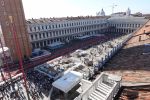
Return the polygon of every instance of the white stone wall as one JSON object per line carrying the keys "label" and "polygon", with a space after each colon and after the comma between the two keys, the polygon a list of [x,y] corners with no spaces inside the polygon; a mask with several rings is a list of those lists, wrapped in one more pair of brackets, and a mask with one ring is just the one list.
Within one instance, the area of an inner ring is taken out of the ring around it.
{"label": "white stone wall", "polygon": [[37,24],[33,23],[34,24],[28,24],[28,30],[30,38],[30,41],[34,47],[34,48],[43,47],[54,42],[61,41],[63,41],[62,42],[67,40],[67,41],[71,40],[80,35],[88,35],[95,34],[97,30],[98,31],[107,27],[106,20],[107,19],[102,19],[99,18],[95,19],[84,19],[74,20],[68,21],[70,20],[64,21],[54,22]]}
{"label": "white stone wall", "polygon": [[137,28],[141,27],[142,25],[148,21],[148,20],[143,17],[139,17],[127,16],[124,16],[120,17],[112,17],[109,19],[108,20],[109,24],[108,22],[109,26],[114,27],[114,29],[108,31],[112,32],[125,33],[130,33],[134,32]]}
{"label": "white stone wall", "polygon": [[[32,48],[36,48],[43,47],[58,41],[65,42],[65,41],[69,41],[75,38],[76,37],[81,36],[94,34],[107,32],[130,33],[131,33],[144,24],[145,21],[146,23],[146,19],[142,18],[126,17],[122,17],[118,18],[108,18],[110,19],[102,18],[92,18],[73,20],[67,20],[57,21],[42,23],[36,23],[28,24],[28,29],[30,41],[32,44]],[[111,27],[116,27],[113,29],[109,29],[108,26]]]}

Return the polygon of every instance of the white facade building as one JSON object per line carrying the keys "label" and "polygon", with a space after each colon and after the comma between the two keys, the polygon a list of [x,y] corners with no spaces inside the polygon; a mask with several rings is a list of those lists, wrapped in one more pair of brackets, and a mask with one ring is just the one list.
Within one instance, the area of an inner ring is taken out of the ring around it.
{"label": "white facade building", "polygon": [[87,16],[85,17],[74,17],[56,18],[47,18],[35,19],[31,19],[27,20],[27,27],[31,44],[32,44],[32,49],[44,47],[48,45],[52,44],[56,42],[67,42],[76,38],[77,37],[98,34],[102,34],[107,32],[130,33],[137,29],[139,27],[143,25],[147,20],[146,18],[140,17],[124,16],[120,17],[96,16]]}
{"label": "white facade building", "polygon": [[64,42],[69,41],[75,38],[80,36],[91,35],[97,34],[101,32],[104,32],[107,28],[107,17],[99,17],[95,16],[97,17],[82,17],[64,18],[53,18],[45,19],[47,18],[39,19],[32,19],[27,21],[28,25],[28,30],[30,38],[30,40],[32,44],[32,48],[36,48],[43,47],[48,45],[59,41],[60,42]]}
{"label": "white facade building", "polygon": [[117,33],[132,33],[133,32],[138,28],[145,24],[148,20],[148,19],[143,18],[145,17],[139,17],[127,16],[124,16],[120,17],[112,17],[108,19],[108,26],[112,27],[108,29],[108,32]]}

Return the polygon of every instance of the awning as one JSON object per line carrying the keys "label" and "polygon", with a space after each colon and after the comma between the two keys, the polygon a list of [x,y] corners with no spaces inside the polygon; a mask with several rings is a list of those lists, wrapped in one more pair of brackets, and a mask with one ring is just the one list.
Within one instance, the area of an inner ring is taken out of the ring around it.
{"label": "awning", "polygon": [[54,86],[54,87],[66,93],[67,93],[80,82],[83,76],[81,73],[75,71],[71,71],[69,72],[51,84]]}
{"label": "awning", "polygon": [[52,47],[54,47],[65,44],[61,42],[56,42],[47,46]]}
{"label": "awning", "polygon": [[85,39],[90,37],[92,36],[83,36],[79,37],[75,37],[78,39]]}

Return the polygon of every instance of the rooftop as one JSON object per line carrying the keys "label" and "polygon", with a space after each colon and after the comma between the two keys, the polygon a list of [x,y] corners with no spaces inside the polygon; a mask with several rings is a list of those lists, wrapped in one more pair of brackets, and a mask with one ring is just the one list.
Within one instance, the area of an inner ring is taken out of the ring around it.
{"label": "rooftop", "polygon": [[103,18],[101,19],[105,18],[104,19],[111,17],[109,16],[79,16],[77,17],[62,17],[58,18],[52,17],[54,18],[46,18],[34,19],[34,18],[26,20],[27,24],[40,23],[45,23],[54,22],[67,21],[77,20],[84,19],[90,19]]}
{"label": "rooftop", "polygon": [[[106,66],[105,71],[111,73],[115,74],[122,75],[122,79],[123,85],[128,86],[138,86],[138,84],[140,85],[142,82],[142,85],[150,83],[150,55],[148,54],[143,54],[145,48],[145,44],[150,43],[150,36],[144,34],[144,29],[145,31],[145,32],[149,32],[150,30],[149,26],[147,27],[145,26],[149,25],[150,25],[150,21],[148,21],[142,28],[135,32],[135,33],[133,36],[126,44],[123,48],[123,49],[118,52],[114,57]],[[139,92],[137,97],[133,99],[140,99],[141,97],[144,98],[144,94],[143,96],[144,93],[145,95],[150,93],[150,91],[145,91],[147,92],[141,91],[136,88],[134,91],[138,91]],[[133,89],[131,88],[129,89],[124,89],[122,94],[121,97],[122,98],[126,98],[124,97],[128,95],[124,95],[125,91],[129,91]],[[144,88],[139,86],[138,89],[139,88],[144,89]],[[147,96],[145,96],[145,99],[142,100],[146,100]],[[128,100],[127,97],[126,99],[122,99],[124,100]],[[150,88],[149,86],[147,89]]]}
{"label": "rooftop", "polygon": [[[127,38],[128,35],[124,35],[110,41],[104,42],[86,49],[79,49],[74,52],[73,52],[69,54],[65,57],[61,57],[57,58],[52,61],[47,62],[47,64],[43,65],[41,65],[36,69],[41,70],[45,72],[50,74],[51,73],[55,75],[53,75],[51,76],[57,77],[57,75],[61,75],[59,73],[61,72],[66,73],[70,71],[71,70],[73,70],[81,73],[84,74],[84,79],[89,79],[91,74],[92,76],[94,73],[94,66],[98,66],[101,61],[107,54],[109,52],[121,42],[126,38]],[[102,42],[105,41],[103,39],[109,36],[98,36],[100,37],[95,37],[95,39],[101,39],[101,43]],[[55,74],[54,74],[52,70],[52,67],[55,70],[57,70]],[[47,66],[48,67],[43,67],[43,66]],[[114,36],[110,36],[112,38]]]}
{"label": "rooftop", "polygon": [[140,23],[138,22],[142,23],[144,23],[149,20],[144,17],[140,17],[126,16],[115,16],[108,19],[110,22],[120,22],[118,23],[125,22],[123,23],[127,22],[134,23]]}

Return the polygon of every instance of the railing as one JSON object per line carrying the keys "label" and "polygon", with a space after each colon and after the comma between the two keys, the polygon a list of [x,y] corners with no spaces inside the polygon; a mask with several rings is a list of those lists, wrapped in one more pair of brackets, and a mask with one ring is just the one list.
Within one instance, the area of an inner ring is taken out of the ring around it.
{"label": "railing", "polygon": [[116,95],[118,92],[120,88],[120,82],[115,82],[114,87],[113,85],[112,92],[111,90],[106,99],[107,100],[113,100],[113,99]]}
{"label": "railing", "polygon": [[[84,92],[74,99],[75,100],[88,100],[88,98],[90,95],[91,94],[96,90],[97,87],[98,89],[99,83],[100,85],[103,81],[107,81],[107,77],[109,77],[104,74],[102,74],[92,83],[94,84],[90,84],[92,85],[84,91]],[[120,81],[117,81],[117,82],[113,80],[111,80],[113,84],[112,88],[111,89],[106,98],[106,100],[112,100],[112,98],[116,95],[119,90],[120,86]]]}
{"label": "railing", "polygon": [[103,74],[101,74],[91,85],[91,86],[84,91],[84,92],[74,99],[75,100],[88,100],[89,95],[97,88],[100,82],[102,82]]}
{"label": "railing", "polygon": [[123,47],[126,42],[132,37],[133,33],[132,33],[129,35],[122,41],[118,44],[116,45],[118,46],[116,46],[108,52],[107,53],[104,57],[103,56],[99,62],[99,66],[100,68],[104,66],[104,64],[110,60],[118,51],[119,50]]}
{"label": "railing", "polygon": [[[132,33],[126,38],[115,47],[109,52],[108,53],[105,57],[102,57],[100,63],[99,64],[100,66],[98,67],[103,67],[103,66],[108,60],[112,58],[112,56],[114,56],[116,52],[122,48],[129,39],[131,39],[134,34],[144,26],[142,26],[134,32]],[[95,83],[93,82],[95,84],[91,85],[87,90],[86,89],[84,93],[81,94],[83,95],[80,95],[73,100],[88,100],[89,95],[96,89],[100,81],[102,77],[103,76],[100,76],[101,78],[97,78],[97,80],[95,80]],[[105,100],[112,100],[119,90],[120,86],[120,82],[116,82],[114,85],[114,87],[113,87],[111,92],[109,94],[108,98]]]}
{"label": "railing", "polygon": [[[126,39],[121,42],[115,47],[106,54],[108,55],[104,55],[106,56],[101,58],[101,62],[99,63],[101,68],[109,59],[111,59],[113,55],[115,55],[116,52],[123,47],[126,42],[131,38],[133,34],[130,34]],[[80,99],[85,100],[87,100],[89,96],[98,86],[101,81],[102,83],[103,78],[102,80],[103,76],[101,75],[100,74],[99,78],[97,78],[93,83],[95,84],[92,84],[89,88],[88,87],[86,91],[85,89],[85,92],[80,95],[79,96],[74,99],[76,100],[82,100]],[[108,98],[107,100],[111,100],[116,94],[118,91],[120,87],[120,82],[117,82],[116,84],[116,81],[113,87],[111,92],[109,93]]]}

